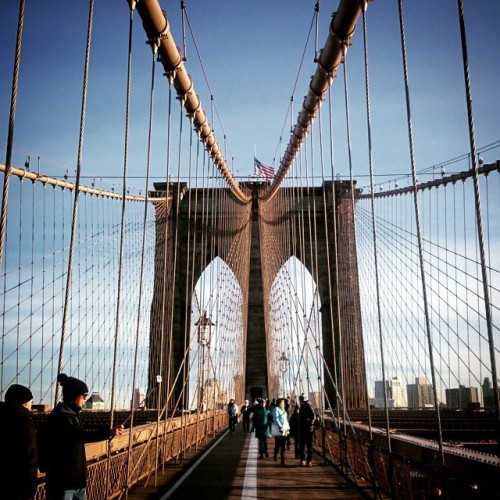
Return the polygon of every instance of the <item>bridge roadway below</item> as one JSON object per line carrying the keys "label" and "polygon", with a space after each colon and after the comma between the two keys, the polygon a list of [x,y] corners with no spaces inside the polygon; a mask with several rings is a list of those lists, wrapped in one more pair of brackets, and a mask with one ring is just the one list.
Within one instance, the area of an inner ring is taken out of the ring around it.
{"label": "bridge roadway below", "polygon": [[[299,460],[294,458],[293,439],[291,449],[285,452],[285,466],[273,460],[274,437],[269,439],[269,458],[258,459],[257,440],[255,436],[243,432],[241,422],[237,427],[235,433],[224,432],[213,442],[202,449],[188,453],[182,461],[175,463],[166,462],[164,472],[158,475],[158,487],[137,485],[129,493],[128,500],[155,500],[204,498],[221,500],[226,499],[326,499],[356,499],[369,498],[370,490],[364,492],[349,481],[332,464],[325,464],[321,456],[314,454],[312,467],[299,466]],[[148,484],[154,483],[151,477]]]}

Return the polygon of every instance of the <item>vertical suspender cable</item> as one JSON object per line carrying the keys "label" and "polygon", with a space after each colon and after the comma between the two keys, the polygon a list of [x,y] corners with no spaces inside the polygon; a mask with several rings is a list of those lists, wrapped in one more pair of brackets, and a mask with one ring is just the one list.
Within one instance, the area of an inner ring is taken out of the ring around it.
{"label": "vertical suspender cable", "polygon": [[[409,89],[409,83],[406,50],[404,24],[402,5],[402,0],[398,0],[400,27],[404,74],[408,132],[413,185],[414,204],[416,227],[418,241],[419,261],[421,277],[423,304],[425,315],[426,329],[429,353],[429,359],[431,366],[431,371],[436,417],[436,422],[438,429],[438,438],[441,464],[444,465],[444,455],[439,403],[437,395],[437,384],[434,361],[433,346],[429,313],[429,308],[425,275],[423,250],[418,198],[417,179],[414,152]],[[373,198],[373,188],[372,190],[372,200]]]}
{"label": "vertical suspender cable", "polygon": [[[319,280],[318,259],[318,247],[317,224],[317,206],[314,182],[315,175],[315,158],[313,154],[314,150],[311,146],[311,175],[313,186],[313,198],[312,202],[313,210],[312,216],[313,230],[313,238],[311,243],[314,249],[314,255],[315,261],[313,279],[314,277],[315,287],[311,309],[310,317],[314,321],[313,326],[315,349],[311,351],[316,372],[316,390],[322,395],[322,387],[320,375],[321,371],[319,363],[319,330],[320,320],[319,322],[320,308]],[[321,397],[321,401],[317,401],[318,408],[322,410],[324,406]],[[319,128],[321,128],[321,121],[318,119]],[[318,116],[320,119],[320,110],[318,110]],[[313,140],[311,133],[311,144]],[[318,304],[315,307],[315,302]]]}
{"label": "vertical suspender cable", "polygon": [[389,454],[391,453],[391,442],[389,428],[389,419],[387,399],[387,390],[385,382],[386,379],[384,362],[384,349],[382,331],[381,309],[380,290],[378,260],[376,223],[375,216],[374,187],[374,180],[372,151],[371,128],[370,98],[369,87],[368,56],[367,26],[366,19],[366,1],[363,4],[363,26],[364,48],[365,83],[366,101],[367,123],[368,149],[370,174],[371,198],[371,212],[372,232],[374,255],[374,263],[377,309],[378,328],[381,358],[382,372],[382,378],[384,386],[384,400],[386,423],[386,431],[387,443]]}
{"label": "vertical suspender cable", "polygon": [[114,420],[114,406],[116,387],[116,377],[117,357],[119,341],[121,302],[121,289],[123,277],[123,259],[125,234],[127,174],[128,162],[128,150],[130,105],[131,83],[132,47],[133,23],[133,9],[130,9],[129,24],[128,56],[127,73],[126,105],[125,118],[124,157],[123,162],[122,193],[122,203],[120,229],[119,260],[116,307],[115,326],[115,332],[112,377],[111,402],[111,407],[110,418],[112,427]]}
{"label": "vertical suspender cable", "polygon": [[[175,290],[177,279],[177,259],[178,249],[180,205],[181,201],[180,178],[180,170],[182,154],[183,112],[182,114],[183,104],[183,96],[178,96],[180,105],[179,110],[179,131],[178,152],[177,175],[177,184],[175,204],[175,230],[173,242],[173,258],[172,267],[173,273],[171,286],[173,291]],[[175,294],[172,294],[171,299],[169,319],[169,336],[170,340],[169,345],[169,360],[173,354],[173,333],[174,325],[175,303]],[[158,467],[155,470],[155,487],[157,484],[157,473]],[[185,362],[178,369],[184,371]],[[178,398],[176,401],[175,408],[178,408]],[[178,396],[182,397],[184,391]],[[177,378],[181,373],[176,373]],[[181,439],[180,446],[182,446],[182,437]],[[182,419],[182,412],[181,414],[181,421]],[[159,425],[157,429],[159,431]]]}
{"label": "vertical suspender cable", "polygon": [[[43,305],[41,313],[41,345],[44,346],[45,320],[46,309],[45,304],[45,297],[46,289],[45,285],[46,281],[46,241],[47,237],[46,228],[46,185],[43,185],[42,215],[43,214],[42,231],[42,300]],[[45,351],[42,347],[41,352],[41,357],[40,364],[41,368],[40,373],[40,393],[39,402],[41,405],[43,392],[44,354]]]}
{"label": "vertical suspender cable", "polygon": [[140,333],[141,329],[141,313],[144,273],[145,250],[147,227],[148,206],[149,202],[149,183],[151,159],[151,151],[153,120],[154,96],[155,72],[155,65],[156,45],[152,45],[152,56],[151,79],[149,118],[147,156],[145,190],[143,226],[140,273],[138,297],[136,332],[132,383],[131,387],[132,391],[130,413],[131,411],[130,424],[129,439],[127,457],[127,463],[126,490],[128,494],[131,456],[135,406],[134,403],[134,389],[136,385],[139,344]]}
{"label": "vertical suspender cable", "polygon": [[[330,253],[330,236],[328,226],[328,215],[326,190],[325,181],[325,170],[323,148],[323,134],[321,120],[321,110],[318,115],[319,125],[320,159],[321,164],[323,208],[323,212],[325,219],[325,234],[327,266],[328,293],[330,320],[330,326],[333,337],[332,347],[333,353],[333,377],[332,381],[336,394],[338,386],[338,379],[337,377],[339,368],[337,361],[335,342],[334,313],[334,296],[332,286],[332,279],[335,279],[337,290],[335,296],[337,314],[337,319],[338,337],[341,338],[342,334],[342,327],[340,319],[340,309],[338,287],[338,250],[336,193],[334,183],[334,158],[333,135],[333,124],[331,90],[331,85],[328,90],[329,158],[331,171],[332,187],[332,222],[334,249],[333,262],[334,270],[332,274],[332,261]],[[327,401],[328,405],[333,412],[335,408],[340,408],[336,401]],[[340,369],[342,369],[342,363],[340,363]]]}
{"label": "vertical suspender cable", "polygon": [[[158,373],[163,375],[164,352],[165,330],[166,320],[165,316],[167,301],[167,250],[169,223],[169,208],[168,206],[170,194],[170,157],[171,135],[172,99],[172,91],[173,75],[171,72],[166,74],[169,84],[167,126],[167,132],[166,171],[165,176],[166,188],[163,236],[163,271],[162,283],[160,325],[159,331],[160,339],[160,343],[159,347],[160,355]],[[166,428],[167,415],[170,396],[171,362],[170,364],[170,356],[166,376],[166,380],[159,383],[158,386],[156,402],[157,416],[156,428],[157,438],[155,441],[155,485],[157,481],[158,460],[159,450],[159,439],[158,439],[161,414],[163,413],[162,406],[162,400],[165,411],[165,430]],[[169,333],[169,352],[172,337]],[[165,382],[166,390],[162,388],[162,382]],[[167,397],[163,398],[163,392],[166,392]]]}
{"label": "vertical suspender cable", "polygon": [[[195,290],[195,285],[194,281],[195,275],[195,262],[196,253],[195,251],[197,242],[198,224],[198,195],[199,191],[198,186],[198,179],[200,159],[200,147],[201,141],[197,141],[196,156],[194,183],[196,187],[194,202],[193,239],[193,249],[191,258],[188,261],[188,275],[191,278],[188,284],[188,287],[191,292],[191,297]],[[197,407],[203,409],[203,402],[201,397],[202,393],[202,387],[199,382],[197,389]],[[199,381],[201,381],[200,356],[198,351],[198,372],[197,376]],[[189,196],[190,210],[191,210],[192,195],[190,190]],[[191,216],[188,220],[191,228]],[[191,163],[190,165],[190,177],[191,175]],[[201,307],[199,311],[201,316]]]}
{"label": "vertical suspender cable", "polygon": [[[187,232],[186,265],[184,272],[185,272],[185,279],[184,283],[185,291],[184,299],[185,303],[185,307],[184,314],[185,318],[183,327],[185,332],[190,332],[184,335],[184,351],[189,357],[191,338],[190,317],[191,304],[190,297],[192,296],[192,292],[189,286],[189,267],[191,247],[191,211],[192,193],[190,188],[188,192],[188,209]],[[190,130],[189,143],[188,174],[188,186],[190,187],[193,144],[193,130],[192,126]],[[184,364],[184,371],[183,380],[188,382],[191,372],[189,363]],[[191,409],[191,403],[187,398],[183,398],[188,402],[187,406],[183,402],[183,408]],[[197,412],[199,420],[199,407]]]}
{"label": "vertical suspender cable", "polygon": [[[312,197],[312,218],[313,230],[311,242],[311,246],[314,250],[313,254],[312,273],[316,289],[315,290],[316,297],[319,297],[319,282],[318,259],[318,247],[317,224],[317,215],[316,198],[314,182],[315,175],[315,161],[313,143],[313,132],[311,129],[311,179],[313,196]],[[320,389],[319,384],[319,377],[320,373],[318,361],[319,349],[318,329],[319,323],[319,308],[314,306],[314,298],[311,307],[311,315],[314,319],[315,326],[313,331],[314,333],[315,348],[316,358],[314,362],[316,369],[316,390]],[[323,404],[317,401],[316,403],[320,409],[323,408]],[[321,122],[319,118],[320,135],[321,133]],[[318,116],[320,119],[320,109],[318,109]],[[323,391],[319,390],[320,394]]]}
{"label": "vertical suspender cable", "polygon": [[[159,331],[160,333],[160,356],[158,372],[163,375],[164,350],[165,330],[166,318],[165,320],[167,285],[167,252],[168,234],[169,226],[168,222],[169,214],[168,199],[170,196],[170,157],[171,135],[172,99],[172,86],[173,78],[171,74],[167,74],[169,85],[168,104],[167,127],[167,135],[166,168],[165,178],[166,186],[165,213],[165,218],[163,230],[163,239],[164,245],[163,254],[162,283],[160,325]],[[161,402],[163,398],[163,393],[169,391],[170,378],[170,362],[167,369],[165,384],[166,384],[166,390],[161,388],[161,382],[159,385],[157,395],[157,425],[159,425]],[[168,411],[168,401],[164,401],[166,405]]]}
{"label": "vertical suspender cable", "polygon": [[490,299],[490,294],[485,251],[484,246],[483,224],[478,175],[478,158],[475,139],[474,124],[471,88],[468,59],[463,0],[457,0],[459,12],[460,27],[465,86],[466,94],[470,146],[471,150],[472,166],[474,172],[473,179],[476,208],[476,215],[478,239],[481,261],[485,309],[491,365],[491,371],[493,382],[493,394],[498,431],[500,435],[500,403],[498,394],[499,386],[497,377],[497,373],[493,329],[493,323]]}
{"label": "vertical suspender cable", "polygon": [[[352,151],[350,121],[349,96],[348,81],[348,72],[346,56],[347,46],[344,44],[343,53],[343,77],[344,91],[345,105],[346,127],[346,133],[347,147],[349,171],[350,192],[351,198],[351,206],[353,221],[354,225],[356,223],[355,210],[355,191],[353,174]],[[370,437],[372,434],[372,430],[371,413],[368,395],[368,390],[367,386],[365,391],[366,395],[366,401],[368,417],[368,422]],[[358,284],[359,282],[358,274],[357,272]],[[357,258],[356,263],[357,265]]]}
{"label": "vertical suspender cable", "polygon": [[[323,196],[325,223],[325,235],[327,259],[328,284],[330,319],[330,325],[332,333],[334,337],[332,344],[333,354],[333,377],[332,381],[337,394],[339,383],[338,375],[340,376],[343,391],[343,365],[340,350],[340,339],[342,339],[342,324],[340,318],[340,310],[338,266],[338,245],[337,222],[337,213],[336,192],[334,182],[334,158],[333,135],[333,120],[332,109],[331,86],[329,86],[328,91],[329,150],[329,156],[331,172],[332,186],[332,223],[334,248],[333,263],[331,262],[328,224],[326,223],[328,215],[326,190],[323,186]],[[337,310],[337,323],[339,343],[339,353],[336,352],[334,320],[334,311]],[[335,303],[336,309],[334,309],[334,295],[332,287],[332,279],[334,279],[336,289],[335,298]],[[320,124],[320,147],[323,149],[322,129]],[[321,152],[322,172],[323,180],[325,175],[324,171],[323,154]],[[337,401],[331,401],[332,411],[337,407]],[[334,270],[332,274],[332,263]],[[321,114],[318,119],[321,120]]]}
{"label": "vertical suspender cable", "polygon": [[32,195],[31,226],[31,261],[30,265],[31,269],[30,288],[30,316],[29,339],[29,375],[28,379],[30,388],[32,385],[32,366],[33,354],[32,350],[33,330],[33,319],[34,313],[33,309],[34,301],[33,299],[34,295],[34,269],[35,247],[35,194],[36,186],[34,180],[32,183]]}
{"label": "vertical suspender cable", "polygon": [[[55,347],[55,337],[54,333],[55,329],[55,311],[56,305],[55,301],[56,291],[56,210],[56,200],[54,199],[52,210],[52,225],[51,232],[52,230],[51,247],[52,259],[50,266],[52,270],[51,283],[52,281],[52,295],[51,299],[52,307],[50,318],[51,318],[51,344],[50,367],[50,374],[54,375]],[[57,381],[53,384],[57,385]],[[54,188],[54,194],[55,192],[55,186]]]}
{"label": "vertical suspender cable", "polygon": [[[18,267],[17,271],[18,275],[18,282],[21,283],[22,279],[21,273],[23,242],[23,196],[23,192],[22,185],[23,179],[20,179],[19,210],[18,208],[19,220],[19,231],[17,255],[18,257]],[[17,307],[16,337],[16,371],[15,380],[17,384],[19,381],[19,356],[20,336],[21,308]],[[21,287],[17,287],[17,303],[21,304]]]}
{"label": "vertical suspender cable", "polygon": [[[345,107],[346,129],[346,137],[348,158],[350,191],[350,199],[352,214],[352,222],[354,226],[353,234],[355,235],[356,220],[355,213],[355,188],[353,176],[352,154],[350,124],[349,96],[348,85],[348,76],[346,55],[347,51],[347,43],[344,43],[342,59],[343,67],[343,78]],[[343,434],[339,427],[340,453],[341,459],[345,465],[344,473],[347,475],[349,470],[349,461],[348,456],[349,452],[346,439],[347,434],[348,416],[345,407],[342,408],[343,414]],[[365,392],[368,420],[368,427],[370,438],[372,438],[372,428],[371,413],[368,395],[368,389],[365,382]],[[367,460],[366,461],[370,474],[375,496],[379,495],[377,482],[371,462]],[[331,87],[329,93],[330,134],[331,138],[333,127],[331,116]],[[355,286],[357,290],[359,282],[358,273],[358,261],[356,257],[356,278],[357,282]],[[337,282],[338,284],[337,259],[335,265]],[[333,161],[333,153],[332,156],[332,180],[334,176]],[[335,259],[338,258],[338,254],[335,250]],[[333,152],[333,143],[329,146]],[[352,289],[352,285],[349,285],[349,293]],[[335,201],[335,189],[333,189],[334,196]],[[335,235],[335,241],[337,241],[337,235]],[[350,325],[355,329],[355,325]],[[333,227],[336,228],[336,223]]]}
{"label": "vertical suspender cable", "polygon": [[[75,237],[77,228],[78,208],[80,185],[81,164],[82,158],[87,94],[89,66],[94,4],[94,0],[90,0],[87,35],[84,75],[80,121],[79,141],[78,148],[77,167],[74,194],[74,202],[69,253],[65,294],[63,310],[62,324],[57,374],[62,373],[65,340],[67,325],[68,311],[70,300],[72,271],[74,251]],[[55,390],[54,405],[55,407],[59,399],[60,385],[55,383]]]}
{"label": "vertical suspender cable", "polygon": [[319,16],[320,4],[319,0],[315,3],[314,11],[315,13],[315,62],[319,61],[318,60],[318,43],[319,23]]}
{"label": "vertical suspender cable", "polygon": [[[304,242],[304,246],[308,242],[309,246],[308,250],[311,268],[312,271],[314,267],[314,260],[312,246],[311,210],[311,189],[309,185],[309,164],[312,163],[313,149],[313,127],[311,126],[309,134],[310,146],[311,152],[308,154],[307,148],[307,139],[305,139],[303,145],[305,164],[306,188],[307,219],[308,233]],[[309,331],[306,312],[304,308],[304,304],[301,305],[304,310],[303,319],[303,325],[305,338],[304,343],[304,350],[306,366],[306,388],[308,392],[312,392],[310,384],[309,357]],[[306,270],[304,265],[301,270],[302,272],[302,297],[305,298],[305,284]],[[306,257],[304,253],[304,261]],[[311,184],[312,182],[312,175],[311,177]]]}
{"label": "vertical suspender cable", "polygon": [[186,43],[185,22],[186,12],[186,8],[185,1],[181,0],[180,4],[181,12],[182,37],[183,39],[183,53],[184,55],[183,60],[186,60],[187,47]]}
{"label": "vertical suspender cable", "polygon": [[6,159],[6,168],[4,176],[2,203],[0,217],[0,270],[2,266],[7,220],[7,214],[10,178],[12,167],[12,153],[15,121],[15,117],[17,102],[18,84],[20,67],[20,63],[22,40],[25,12],[25,0],[21,0],[20,3],[17,32],[15,57],[13,73],[11,98],[9,120],[8,138],[7,142]]}
{"label": "vertical suspender cable", "polygon": [[[129,16],[128,60],[127,69],[127,78],[126,99],[125,122],[124,153],[123,164],[122,197],[122,202],[120,232],[118,281],[117,282],[116,312],[115,321],[115,332],[113,358],[111,389],[110,414],[110,426],[113,427],[114,421],[116,382],[116,373],[120,326],[121,298],[121,290],[123,274],[123,261],[125,230],[126,202],[128,155],[129,120],[130,110],[131,76],[132,54],[133,16],[133,9],[130,5]],[[108,441],[108,447],[106,483],[105,491],[108,495],[110,484],[109,478],[111,470],[111,441]]]}

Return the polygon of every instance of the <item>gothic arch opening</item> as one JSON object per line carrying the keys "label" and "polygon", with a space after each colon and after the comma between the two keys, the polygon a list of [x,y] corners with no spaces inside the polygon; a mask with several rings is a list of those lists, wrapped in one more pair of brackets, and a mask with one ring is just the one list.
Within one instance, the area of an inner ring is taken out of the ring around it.
{"label": "gothic arch opening", "polygon": [[274,279],[270,289],[268,307],[268,348],[270,392],[271,397],[287,396],[294,400],[302,393],[306,394],[314,406],[322,407],[323,398],[323,372],[321,304],[318,287],[311,274],[298,258],[292,256],[280,269]]}
{"label": "gothic arch opening", "polygon": [[243,398],[245,365],[244,353],[245,323],[243,316],[243,295],[239,282],[230,267],[217,256],[204,270],[193,289],[190,332],[189,337],[189,360],[188,364],[189,380],[188,408],[205,410],[209,409],[222,408],[231,397],[239,401]]}

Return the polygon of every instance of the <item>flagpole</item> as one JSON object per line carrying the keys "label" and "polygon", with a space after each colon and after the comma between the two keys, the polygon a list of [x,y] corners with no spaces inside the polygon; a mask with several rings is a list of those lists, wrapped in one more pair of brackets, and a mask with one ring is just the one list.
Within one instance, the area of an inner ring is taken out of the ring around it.
{"label": "flagpole", "polygon": [[256,156],[256,145],[255,143],[253,144],[254,148],[254,163],[253,161],[254,167],[253,176],[256,177],[256,175],[257,177],[255,168]]}

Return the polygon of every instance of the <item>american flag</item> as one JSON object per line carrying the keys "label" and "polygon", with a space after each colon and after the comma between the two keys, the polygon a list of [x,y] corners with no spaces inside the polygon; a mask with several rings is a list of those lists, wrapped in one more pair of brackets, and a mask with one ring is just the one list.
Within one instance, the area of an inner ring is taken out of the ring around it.
{"label": "american flag", "polygon": [[267,166],[262,163],[254,157],[254,175],[266,181],[272,181],[274,177],[274,168],[269,166]]}

